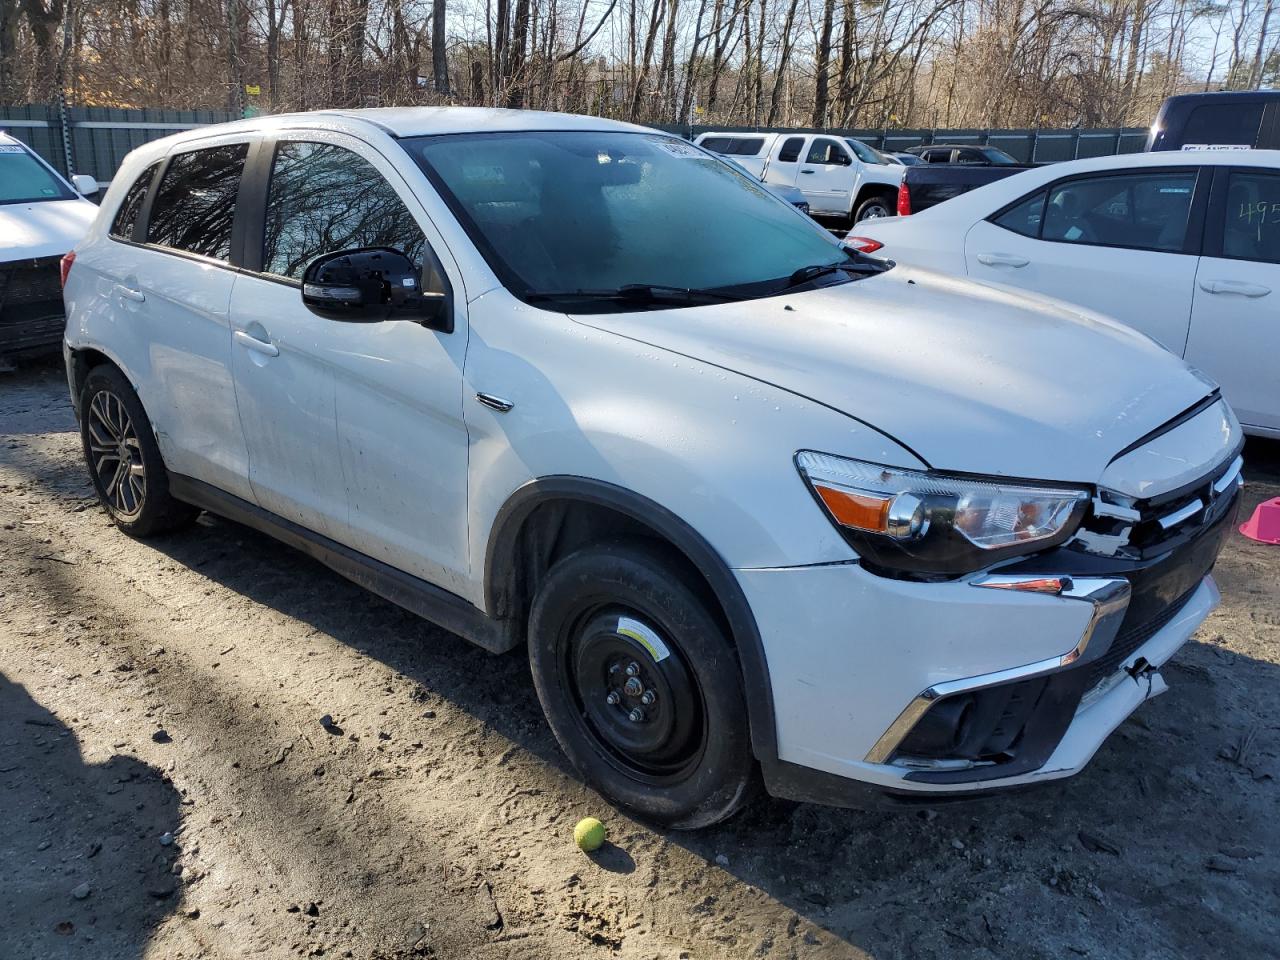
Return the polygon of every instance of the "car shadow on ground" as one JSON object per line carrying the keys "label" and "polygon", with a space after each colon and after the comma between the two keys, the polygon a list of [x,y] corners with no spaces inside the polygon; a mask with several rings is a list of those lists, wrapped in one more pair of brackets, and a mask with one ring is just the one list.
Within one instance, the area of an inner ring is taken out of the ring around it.
{"label": "car shadow on ground", "polygon": [[0,674],[0,923],[0,956],[43,958],[77,957],[128,960],[145,956],[151,936],[182,896],[172,868],[179,849],[180,803],[176,789],[161,772],[133,758],[117,754],[101,763],[86,762],[74,733],[20,685]]}

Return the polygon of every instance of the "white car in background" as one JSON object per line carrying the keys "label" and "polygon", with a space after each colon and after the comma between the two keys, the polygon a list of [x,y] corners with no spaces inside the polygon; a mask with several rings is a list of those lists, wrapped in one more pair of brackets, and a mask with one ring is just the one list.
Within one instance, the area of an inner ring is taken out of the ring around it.
{"label": "white car in background", "polygon": [[1022,288],[1081,305],[1129,324],[1184,358],[1219,384],[1248,433],[1280,438],[1280,151],[1170,152],[1096,158],[1036,168],[986,186],[915,215],[856,225],[845,242],[877,257]]}
{"label": "white car in background", "polygon": [[750,173],[769,185],[797,188],[805,195],[813,215],[841,217],[854,221],[891,216],[896,207],[896,196],[905,168],[859,140],[829,135],[771,133],[728,133],[706,132],[696,138],[695,143],[703,148],[730,158]]}
{"label": "white car in background", "polygon": [[22,142],[0,132],[0,355],[56,345],[62,340],[64,318],[59,279],[59,261],[84,236],[97,213],[97,206],[83,197],[97,192],[98,185],[91,176],[74,176],[74,187]]}

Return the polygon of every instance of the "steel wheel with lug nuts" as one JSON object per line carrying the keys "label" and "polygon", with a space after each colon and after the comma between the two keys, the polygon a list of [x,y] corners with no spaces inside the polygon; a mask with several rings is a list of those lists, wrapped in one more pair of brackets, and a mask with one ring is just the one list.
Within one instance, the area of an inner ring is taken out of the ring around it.
{"label": "steel wheel with lug nuts", "polygon": [[109,390],[103,389],[93,396],[87,414],[86,426],[91,465],[106,501],[116,514],[125,519],[136,517],[142,510],[146,494],[146,473],[136,432],[122,400]]}
{"label": "steel wheel with lug nuts", "polygon": [[706,725],[701,692],[679,654],[641,614],[622,607],[590,614],[580,628],[573,630],[562,668],[569,677],[586,733],[595,739],[603,754],[632,776],[658,784],[681,777],[700,756]]}
{"label": "steel wheel with lug nuts", "polygon": [[694,570],[672,549],[647,541],[607,542],[582,548],[555,563],[540,586],[530,616],[530,661],[539,699],[560,745],[583,777],[613,801],[646,818],[683,829],[704,826],[729,817],[745,802],[756,779],[739,663]]}
{"label": "steel wheel with lug nuts", "polygon": [[80,396],[80,414],[83,449],[93,485],[106,511],[121,529],[136,536],[146,536],[171,530],[191,522],[198,513],[197,509],[173,499],[168,490],[168,477],[145,410],[129,382],[116,367],[104,364],[91,370],[85,379]]}

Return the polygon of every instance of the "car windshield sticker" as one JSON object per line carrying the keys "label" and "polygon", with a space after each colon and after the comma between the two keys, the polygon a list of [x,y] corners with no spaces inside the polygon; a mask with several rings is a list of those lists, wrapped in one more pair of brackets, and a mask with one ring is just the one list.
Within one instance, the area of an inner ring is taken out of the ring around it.
{"label": "car windshield sticker", "polygon": [[651,141],[661,149],[673,156],[678,158],[695,159],[706,158],[706,154],[691,144],[662,137],[651,137]]}
{"label": "car windshield sticker", "polygon": [[620,617],[618,622],[617,633],[633,640],[645,648],[655,662],[660,662],[670,656],[669,649],[655,631],[639,621],[625,617]]}
{"label": "car windshield sticker", "polygon": [[20,154],[25,153],[24,149],[17,145],[10,145],[0,144],[0,154]]}
{"label": "car windshield sticker", "polygon": [[1184,144],[1181,149],[1184,151],[1195,151],[1199,150],[1220,151],[1225,150],[1230,151],[1251,149],[1249,145],[1243,144]]}

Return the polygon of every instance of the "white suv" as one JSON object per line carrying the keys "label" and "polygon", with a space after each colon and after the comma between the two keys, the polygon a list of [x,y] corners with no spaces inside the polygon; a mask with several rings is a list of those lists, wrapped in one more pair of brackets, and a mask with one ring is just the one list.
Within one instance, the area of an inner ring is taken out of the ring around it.
{"label": "white suv", "polygon": [[646,817],[682,828],[713,823],[742,805],[759,771],[773,794],[840,804],[970,793],[1073,775],[1135,706],[1164,689],[1159,669],[1217,603],[1210,571],[1238,499],[1241,429],[1212,384],[1138,333],[1071,307],[863,258],[717,157],[660,132],[598,119],[501,110],[392,109],[263,118],[181,134],[130,154],[68,273],[67,369],[91,474],[106,509],[123,530],[141,536],[175,528],[203,508],[271,533],[384,596],[499,654],[527,642],[536,689],[557,739],[582,774],[607,796]]}

